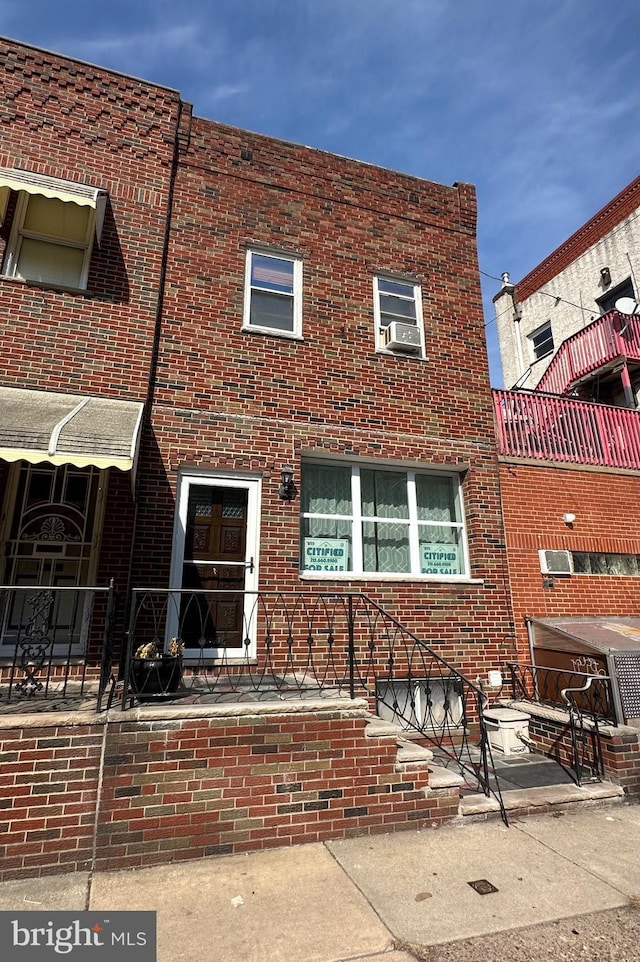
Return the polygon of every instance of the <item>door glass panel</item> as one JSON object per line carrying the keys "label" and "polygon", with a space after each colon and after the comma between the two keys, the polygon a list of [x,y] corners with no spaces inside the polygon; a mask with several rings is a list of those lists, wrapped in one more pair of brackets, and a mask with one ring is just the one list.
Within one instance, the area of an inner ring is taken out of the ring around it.
{"label": "door glass panel", "polygon": [[189,492],[182,585],[185,589],[227,592],[204,597],[184,595],[182,603],[181,618],[181,637],[187,648],[241,648],[244,640],[243,620],[246,560],[248,489],[222,486],[190,484]]}
{"label": "door glass panel", "polygon": [[[70,465],[58,468],[47,465],[22,465],[18,479],[9,537],[5,545],[5,564],[0,580],[5,584],[19,586],[65,587],[85,586],[89,584],[99,473],[95,468],[79,469]],[[0,613],[3,645],[14,645],[18,637],[24,638],[31,631],[45,631],[55,645],[76,646],[84,643],[83,628],[90,603],[85,592],[44,592],[10,592],[5,611]],[[36,606],[38,610],[37,620],[34,614]]]}

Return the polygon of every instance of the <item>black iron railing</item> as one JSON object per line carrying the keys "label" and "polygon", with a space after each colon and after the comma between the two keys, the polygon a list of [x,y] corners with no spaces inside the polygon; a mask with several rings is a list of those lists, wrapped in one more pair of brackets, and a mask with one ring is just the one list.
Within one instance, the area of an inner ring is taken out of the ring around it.
{"label": "black iron railing", "polygon": [[[511,662],[506,665],[508,670],[511,695],[514,699],[529,701],[567,710],[568,703],[562,692],[569,691],[575,692],[573,698],[582,715],[598,721],[602,724],[616,725],[616,718],[611,678],[607,676],[576,672],[568,669],[558,669],[519,663]],[[593,681],[588,685],[586,684],[589,679]]]}
{"label": "black iron railing", "polygon": [[[417,732],[434,747],[445,765],[457,768],[472,788],[497,797],[505,820],[504,808],[494,773],[483,713],[487,698],[472,682],[370,598],[362,594],[309,592],[246,592],[151,589],[133,589],[122,686],[122,709],[139,700],[188,698],[216,702],[329,696],[366,697],[377,714],[408,731]],[[168,656],[142,659],[136,654],[167,649],[173,637],[183,646],[181,679],[178,689]]]}
{"label": "black iron railing", "polygon": [[84,692],[87,669],[86,651],[90,640],[94,639],[102,654],[102,672],[99,685],[101,695],[111,673],[112,643],[115,603],[115,592],[112,584],[107,588],[94,587],[22,586],[0,586],[0,656],[6,681],[4,695],[7,702],[18,697],[66,697],[71,681],[80,694]]}
{"label": "black iron railing", "polygon": [[512,698],[522,701],[527,701],[561,709],[567,712],[571,747],[571,765],[577,784],[581,785],[585,778],[592,780],[602,780],[604,770],[600,734],[600,725],[616,726],[616,718],[611,677],[518,663],[508,663]]}
{"label": "black iron railing", "polygon": [[561,694],[569,711],[569,721],[571,738],[572,764],[577,783],[580,787],[585,777],[591,781],[600,781],[604,775],[604,766],[599,729],[599,712],[589,712],[589,724],[585,724],[585,712],[582,707],[586,697],[590,691],[598,689],[602,683],[602,676],[588,676],[583,685],[563,688]]}

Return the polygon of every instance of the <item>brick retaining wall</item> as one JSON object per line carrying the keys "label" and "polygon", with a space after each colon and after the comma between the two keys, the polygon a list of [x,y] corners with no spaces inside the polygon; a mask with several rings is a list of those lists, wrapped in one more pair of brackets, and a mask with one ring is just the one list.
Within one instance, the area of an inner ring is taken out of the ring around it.
{"label": "brick retaining wall", "polygon": [[358,701],[321,706],[244,706],[217,710],[214,716],[201,711],[144,708],[123,714],[116,710],[82,719],[79,715],[20,717],[20,724],[2,719],[2,767],[0,771],[0,803],[3,813],[0,880],[94,869],[105,871],[224,854],[438,824],[458,815],[458,789],[425,792],[429,772],[395,773],[396,739],[365,737],[368,705]]}

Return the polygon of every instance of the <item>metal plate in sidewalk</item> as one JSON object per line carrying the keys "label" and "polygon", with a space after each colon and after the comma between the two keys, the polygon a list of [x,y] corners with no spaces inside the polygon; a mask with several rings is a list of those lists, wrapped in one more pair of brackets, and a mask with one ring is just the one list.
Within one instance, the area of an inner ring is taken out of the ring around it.
{"label": "metal plate in sidewalk", "polygon": [[478,880],[467,882],[479,895],[485,895],[497,892],[499,890],[491,883],[485,879]]}

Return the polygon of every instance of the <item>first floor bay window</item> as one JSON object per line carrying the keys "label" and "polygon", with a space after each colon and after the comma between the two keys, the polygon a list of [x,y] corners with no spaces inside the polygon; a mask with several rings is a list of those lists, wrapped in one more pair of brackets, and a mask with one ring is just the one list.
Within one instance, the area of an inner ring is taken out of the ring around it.
{"label": "first floor bay window", "polygon": [[303,464],[302,487],[302,570],[307,572],[330,573],[343,572],[364,576],[369,574],[435,577],[467,577],[468,571],[466,546],[459,483],[457,476],[411,470],[381,469],[362,464],[310,463]]}

